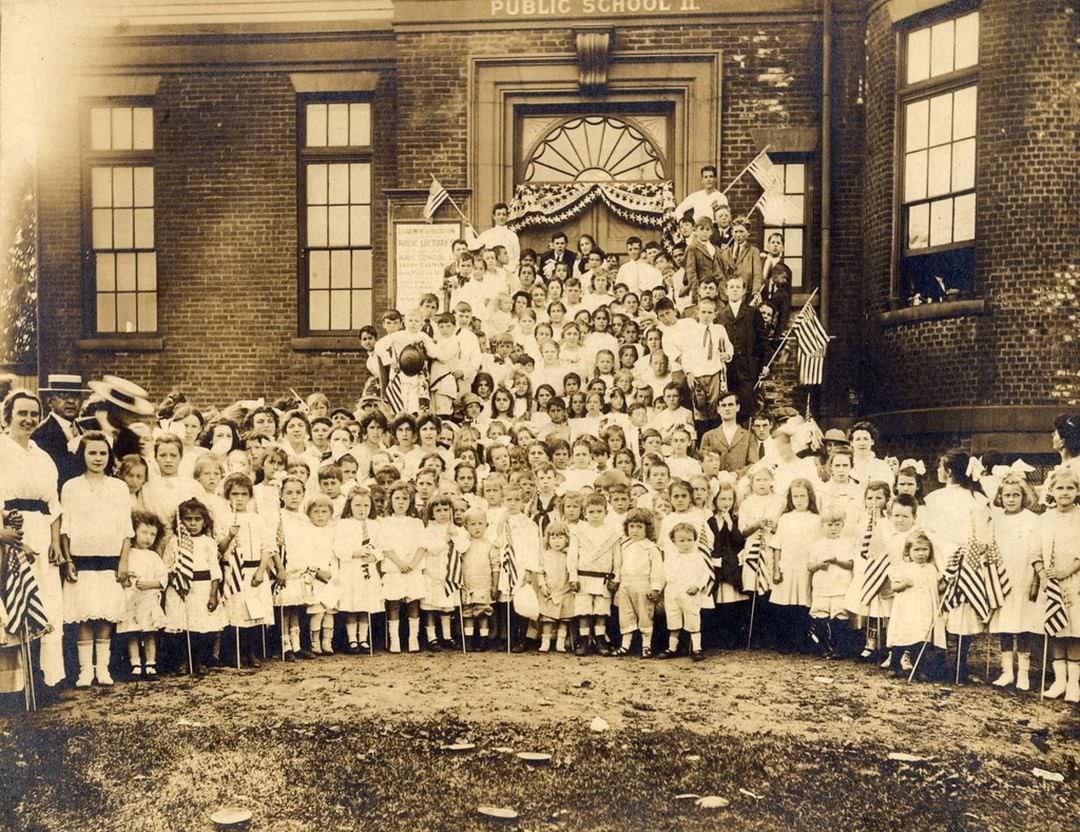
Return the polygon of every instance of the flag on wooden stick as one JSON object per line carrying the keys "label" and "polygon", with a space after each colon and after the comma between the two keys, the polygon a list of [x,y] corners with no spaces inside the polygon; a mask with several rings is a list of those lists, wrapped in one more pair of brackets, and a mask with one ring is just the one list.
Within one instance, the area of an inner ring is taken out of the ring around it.
{"label": "flag on wooden stick", "polygon": [[823,381],[824,358],[829,341],[829,336],[811,304],[806,304],[800,313],[794,327],[795,336],[799,351],[799,383],[803,385],[820,385]]}

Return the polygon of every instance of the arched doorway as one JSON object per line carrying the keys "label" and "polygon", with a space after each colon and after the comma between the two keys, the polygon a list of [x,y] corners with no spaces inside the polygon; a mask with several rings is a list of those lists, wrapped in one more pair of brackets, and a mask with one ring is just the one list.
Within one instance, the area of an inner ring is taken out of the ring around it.
{"label": "arched doorway", "polygon": [[573,249],[581,235],[590,234],[605,251],[623,253],[627,236],[659,237],[664,202],[671,189],[667,159],[669,115],[662,112],[635,116],[614,113],[554,116],[546,114],[527,115],[520,118],[518,133],[519,152],[515,180],[515,215],[523,248],[545,251],[553,234],[560,231],[566,234]]}

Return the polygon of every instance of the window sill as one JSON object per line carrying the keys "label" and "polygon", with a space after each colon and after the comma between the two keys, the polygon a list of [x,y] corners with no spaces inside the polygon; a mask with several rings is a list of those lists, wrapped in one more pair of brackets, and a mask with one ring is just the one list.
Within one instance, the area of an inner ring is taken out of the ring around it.
{"label": "window sill", "polygon": [[340,351],[359,352],[363,351],[358,338],[353,335],[347,336],[308,336],[292,338],[289,345],[293,351],[305,352]]}
{"label": "window sill", "polygon": [[977,316],[989,314],[989,304],[984,298],[941,302],[908,307],[879,314],[876,319],[883,327],[890,327],[933,320]]}
{"label": "window sill", "polygon": [[165,346],[163,337],[149,336],[139,336],[135,337],[125,336],[96,336],[77,340],[76,345],[79,350],[94,352],[159,352],[164,350]]}

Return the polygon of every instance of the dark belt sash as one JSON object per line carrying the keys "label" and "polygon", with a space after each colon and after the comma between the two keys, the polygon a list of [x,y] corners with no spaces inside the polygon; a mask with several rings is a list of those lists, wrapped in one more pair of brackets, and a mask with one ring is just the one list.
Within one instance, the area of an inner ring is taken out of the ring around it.
{"label": "dark belt sash", "polygon": [[4,505],[4,509],[8,511],[33,512],[45,514],[46,515],[50,514],[48,501],[36,499],[13,498],[5,500]]}
{"label": "dark belt sash", "polygon": [[191,581],[211,581],[211,575],[209,570],[197,570],[192,573]]}
{"label": "dark belt sash", "polygon": [[246,560],[241,563],[241,567],[245,569],[250,567],[251,568],[255,568],[261,565],[261,560]]}
{"label": "dark belt sash", "polygon": [[614,577],[614,572],[603,572],[587,570],[579,570],[577,572],[578,576],[601,578],[609,579]]}
{"label": "dark belt sash", "polygon": [[120,556],[85,556],[73,555],[72,560],[74,565],[78,571],[117,571],[119,566]]}

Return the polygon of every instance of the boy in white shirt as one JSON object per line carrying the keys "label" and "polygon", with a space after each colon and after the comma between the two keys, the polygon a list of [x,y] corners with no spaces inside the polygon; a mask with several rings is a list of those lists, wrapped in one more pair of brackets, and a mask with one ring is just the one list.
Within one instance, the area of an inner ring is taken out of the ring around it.
{"label": "boy in white shirt", "polygon": [[571,549],[567,561],[571,589],[575,592],[575,613],[578,617],[579,641],[575,653],[580,656],[586,655],[590,649],[602,655],[609,655],[612,649],[606,633],[606,618],[610,613],[612,593],[618,589],[620,583],[619,568],[616,558],[616,549],[623,530],[607,518],[607,500],[602,493],[594,493],[586,501],[584,522],[577,523],[573,529],[578,545]]}
{"label": "boy in white shirt", "polygon": [[713,579],[713,573],[710,565],[697,547],[697,530],[688,522],[679,522],[672,528],[669,536],[674,548],[667,555],[664,564],[665,585],[664,600],[669,636],[668,647],[659,657],[669,659],[677,657],[680,630],[689,633],[691,645],[691,659],[701,662],[704,658],[701,641],[701,597],[708,589]]}
{"label": "boy in white shirt", "polygon": [[853,563],[850,537],[844,535],[846,516],[842,507],[828,504],[821,513],[820,519],[825,535],[813,545],[808,564],[811,580],[811,639],[821,648],[823,656],[828,659],[837,658],[837,643],[836,636],[846,631],[846,627],[833,626],[833,622],[846,623],[849,616],[845,606],[845,598],[852,576]]}

